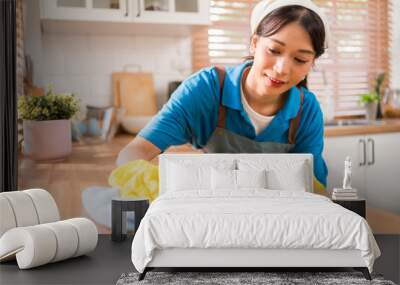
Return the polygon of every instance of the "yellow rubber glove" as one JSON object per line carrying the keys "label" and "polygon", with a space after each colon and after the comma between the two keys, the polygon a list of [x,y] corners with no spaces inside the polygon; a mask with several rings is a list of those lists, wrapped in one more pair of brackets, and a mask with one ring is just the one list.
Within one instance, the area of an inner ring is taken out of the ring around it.
{"label": "yellow rubber glove", "polygon": [[159,183],[158,166],[144,160],[135,160],[130,162],[126,163],[112,171],[109,177],[108,181],[111,186],[120,189],[121,197],[142,198],[147,198],[151,202],[159,195]]}

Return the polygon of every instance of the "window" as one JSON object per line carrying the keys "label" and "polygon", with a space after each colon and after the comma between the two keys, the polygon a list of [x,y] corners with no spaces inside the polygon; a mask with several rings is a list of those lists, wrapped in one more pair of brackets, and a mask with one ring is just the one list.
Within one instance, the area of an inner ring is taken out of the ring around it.
{"label": "window", "polygon": [[[309,87],[316,95],[321,103],[327,102],[331,105],[335,116],[363,115],[365,111],[358,103],[359,95],[373,88],[375,78],[379,72],[389,73],[389,58],[390,16],[391,6],[389,0],[314,0],[314,2],[324,10],[330,23],[331,37],[328,51],[317,60],[315,66],[308,76]],[[242,62],[244,56],[248,55],[248,49],[250,38],[249,18],[252,9],[258,1],[252,0],[212,0],[210,6],[211,26],[203,28],[196,28],[193,33],[193,65],[194,71],[210,65],[233,65]]]}

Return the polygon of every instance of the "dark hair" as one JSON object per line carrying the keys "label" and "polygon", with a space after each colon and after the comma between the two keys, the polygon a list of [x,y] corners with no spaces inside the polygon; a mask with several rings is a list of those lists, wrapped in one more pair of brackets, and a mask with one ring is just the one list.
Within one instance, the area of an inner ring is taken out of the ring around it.
{"label": "dark hair", "polygon": [[[310,36],[315,54],[315,58],[320,57],[324,52],[325,32],[324,25],[320,17],[313,11],[301,6],[295,5],[285,6],[272,11],[261,21],[254,33],[259,36],[266,37],[270,36],[276,33],[285,26],[293,22],[299,23],[306,31]],[[303,87],[307,88],[307,75],[296,87]],[[254,59],[254,56],[247,56],[244,60]]]}

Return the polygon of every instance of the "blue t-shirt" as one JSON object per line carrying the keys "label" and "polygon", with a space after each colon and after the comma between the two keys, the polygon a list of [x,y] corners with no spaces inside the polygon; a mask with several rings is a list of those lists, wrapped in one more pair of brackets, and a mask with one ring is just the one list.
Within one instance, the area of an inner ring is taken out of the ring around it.
{"label": "blue t-shirt", "polygon": [[[162,152],[170,146],[190,143],[197,148],[201,148],[206,145],[217,125],[220,91],[218,74],[215,68],[211,67],[199,71],[191,76],[182,83],[156,116],[142,129],[138,135],[146,139],[158,147]],[[240,65],[226,68],[226,72],[223,90],[223,98],[222,103],[226,108],[226,123],[225,128],[232,132],[259,142],[264,142],[268,141],[280,143],[288,143],[288,132],[291,119],[297,116],[300,105],[300,97],[299,90],[295,87],[291,88],[285,103],[267,127],[257,135],[253,126],[241,102],[241,90],[240,86],[243,69],[253,62],[248,61]],[[314,158],[314,176],[321,184],[326,185],[327,169],[322,157],[323,145],[323,118],[318,101],[313,93],[303,87],[304,98],[301,119],[297,129],[295,146],[291,152],[296,153],[312,153]]]}

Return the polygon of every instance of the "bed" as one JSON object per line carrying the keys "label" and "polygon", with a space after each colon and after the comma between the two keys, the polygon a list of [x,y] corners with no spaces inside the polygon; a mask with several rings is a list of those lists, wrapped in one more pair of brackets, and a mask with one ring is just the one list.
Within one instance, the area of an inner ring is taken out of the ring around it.
{"label": "bed", "polygon": [[370,279],[374,261],[381,253],[366,221],[360,216],[332,202],[329,198],[313,193],[313,160],[311,154],[162,154],[159,159],[160,195],[151,205],[136,232],[132,245],[132,262],[140,274],[139,280],[143,279],[148,271],[155,268],[188,267],[233,267],[238,269],[260,267],[351,267],[362,271],[366,279]]}

